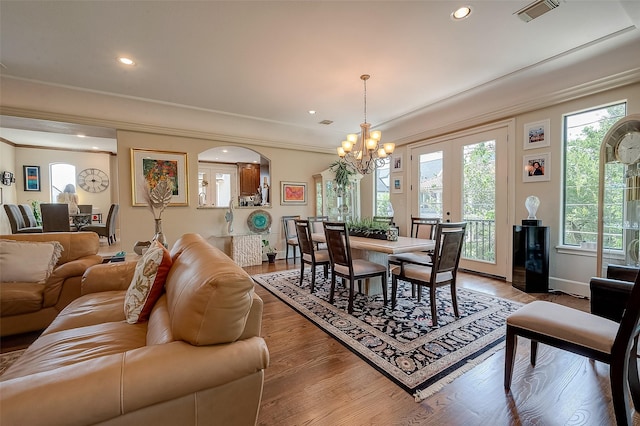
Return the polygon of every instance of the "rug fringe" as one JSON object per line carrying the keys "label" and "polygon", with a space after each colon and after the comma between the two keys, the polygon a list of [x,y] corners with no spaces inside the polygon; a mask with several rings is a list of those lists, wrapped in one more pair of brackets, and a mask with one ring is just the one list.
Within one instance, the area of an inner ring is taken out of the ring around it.
{"label": "rug fringe", "polygon": [[413,395],[416,402],[420,402],[440,391],[446,386],[462,375],[478,365],[504,348],[505,344],[506,343],[502,342],[495,346],[492,351],[488,351],[473,359],[468,361],[465,365],[446,376],[424,389],[416,391]]}

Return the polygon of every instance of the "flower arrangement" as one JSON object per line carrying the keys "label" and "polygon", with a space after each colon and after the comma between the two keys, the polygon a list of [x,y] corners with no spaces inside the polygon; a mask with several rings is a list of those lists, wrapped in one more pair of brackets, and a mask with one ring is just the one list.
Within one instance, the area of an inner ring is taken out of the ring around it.
{"label": "flower arrangement", "polygon": [[147,204],[155,219],[160,220],[162,213],[169,204],[173,194],[173,185],[170,180],[162,179],[151,189],[149,183],[145,181],[145,190],[141,192]]}

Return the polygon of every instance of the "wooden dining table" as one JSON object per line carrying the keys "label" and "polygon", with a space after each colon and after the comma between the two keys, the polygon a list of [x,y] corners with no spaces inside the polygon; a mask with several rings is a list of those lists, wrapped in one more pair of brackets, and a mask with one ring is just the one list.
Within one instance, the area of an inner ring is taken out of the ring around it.
{"label": "wooden dining table", "polygon": [[[388,255],[420,251],[426,251],[435,249],[435,240],[409,237],[399,236],[397,241],[392,241],[353,236],[349,236],[349,244],[354,258],[362,258],[388,266]],[[382,287],[380,278],[372,278],[366,280],[363,291],[368,295],[378,294],[382,293]],[[312,233],[312,241],[320,243],[326,243],[325,233]]]}

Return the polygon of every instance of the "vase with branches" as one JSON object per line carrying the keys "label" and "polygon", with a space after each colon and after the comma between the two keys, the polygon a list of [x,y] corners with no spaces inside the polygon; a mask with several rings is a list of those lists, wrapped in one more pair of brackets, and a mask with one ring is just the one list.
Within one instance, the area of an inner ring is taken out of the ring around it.
{"label": "vase with branches", "polygon": [[168,247],[167,241],[162,229],[162,221],[161,217],[163,212],[170,203],[173,193],[173,186],[172,182],[166,179],[161,179],[154,188],[150,188],[148,182],[144,181],[144,189],[142,193],[149,209],[153,214],[155,222],[155,234],[152,240],[158,241],[166,247]]}

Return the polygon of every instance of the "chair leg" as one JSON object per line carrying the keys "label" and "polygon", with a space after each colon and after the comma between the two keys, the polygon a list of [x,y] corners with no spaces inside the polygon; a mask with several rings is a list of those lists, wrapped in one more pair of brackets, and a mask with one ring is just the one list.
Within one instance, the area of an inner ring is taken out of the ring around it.
{"label": "chair leg", "polygon": [[531,365],[534,366],[536,365],[537,354],[538,346],[538,342],[534,340],[531,340],[530,359]]}
{"label": "chair leg", "polygon": [[452,299],[452,303],[455,317],[459,318],[459,311],[458,307],[457,298],[456,286],[455,282],[451,282],[451,288],[450,290]]}
{"label": "chair leg", "polygon": [[387,276],[386,272],[381,276],[382,282],[382,286],[383,298],[384,306],[386,306],[388,302],[387,285]]}
{"label": "chair leg", "polygon": [[629,382],[627,382],[629,365],[629,357],[625,357],[624,363],[610,363],[610,377],[612,394],[612,398],[617,425],[633,425],[632,414],[631,416],[629,397]]}
{"label": "chair leg", "polygon": [[354,281],[355,280],[351,279],[349,285],[349,294],[348,309],[348,313],[351,314],[353,313],[353,308],[354,288]]}
{"label": "chair leg", "polygon": [[332,304],[333,304],[334,298],[334,294],[336,282],[336,275],[334,274],[332,274],[331,286],[330,290],[329,303]]}
{"label": "chair leg", "polygon": [[[315,272],[316,274],[315,268],[315,264],[312,264],[311,267],[312,276],[311,285],[311,292],[313,292],[315,285]],[[303,264],[305,263],[301,261],[302,265]]]}
{"label": "chair leg", "polygon": [[506,335],[505,360],[504,385],[505,390],[509,390],[511,385],[513,369],[514,367],[515,355],[517,339],[517,336],[512,327],[507,325]]}
{"label": "chair leg", "polygon": [[289,244],[287,242],[285,245],[285,260],[288,261]]}
{"label": "chair leg", "polygon": [[638,336],[634,340],[634,344],[631,351],[629,355],[629,368],[628,377],[630,389],[634,407],[640,407],[640,379],[638,373],[637,358]]}
{"label": "chair leg", "polygon": [[[301,262],[300,279],[299,284],[301,287],[303,282],[304,276],[304,262]],[[311,292],[313,292],[313,284],[311,287]]]}
{"label": "chair leg", "polygon": [[326,279],[328,276],[328,264],[324,264],[324,278]]}
{"label": "chair leg", "polygon": [[[436,289],[435,285],[434,285],[430,287],[430,301],[431,305],[432,321],[432,325],[434,326],[438,325],[437,315],[436,296]],[[421,292],[421,286],[418,286],[418,291]]]}
{"label": "chair leg", "polygon": [[392,280],[391,299],[391,308],[395,310],[396,302],[397,282],[397,278],[396,275],[392,275]]}

